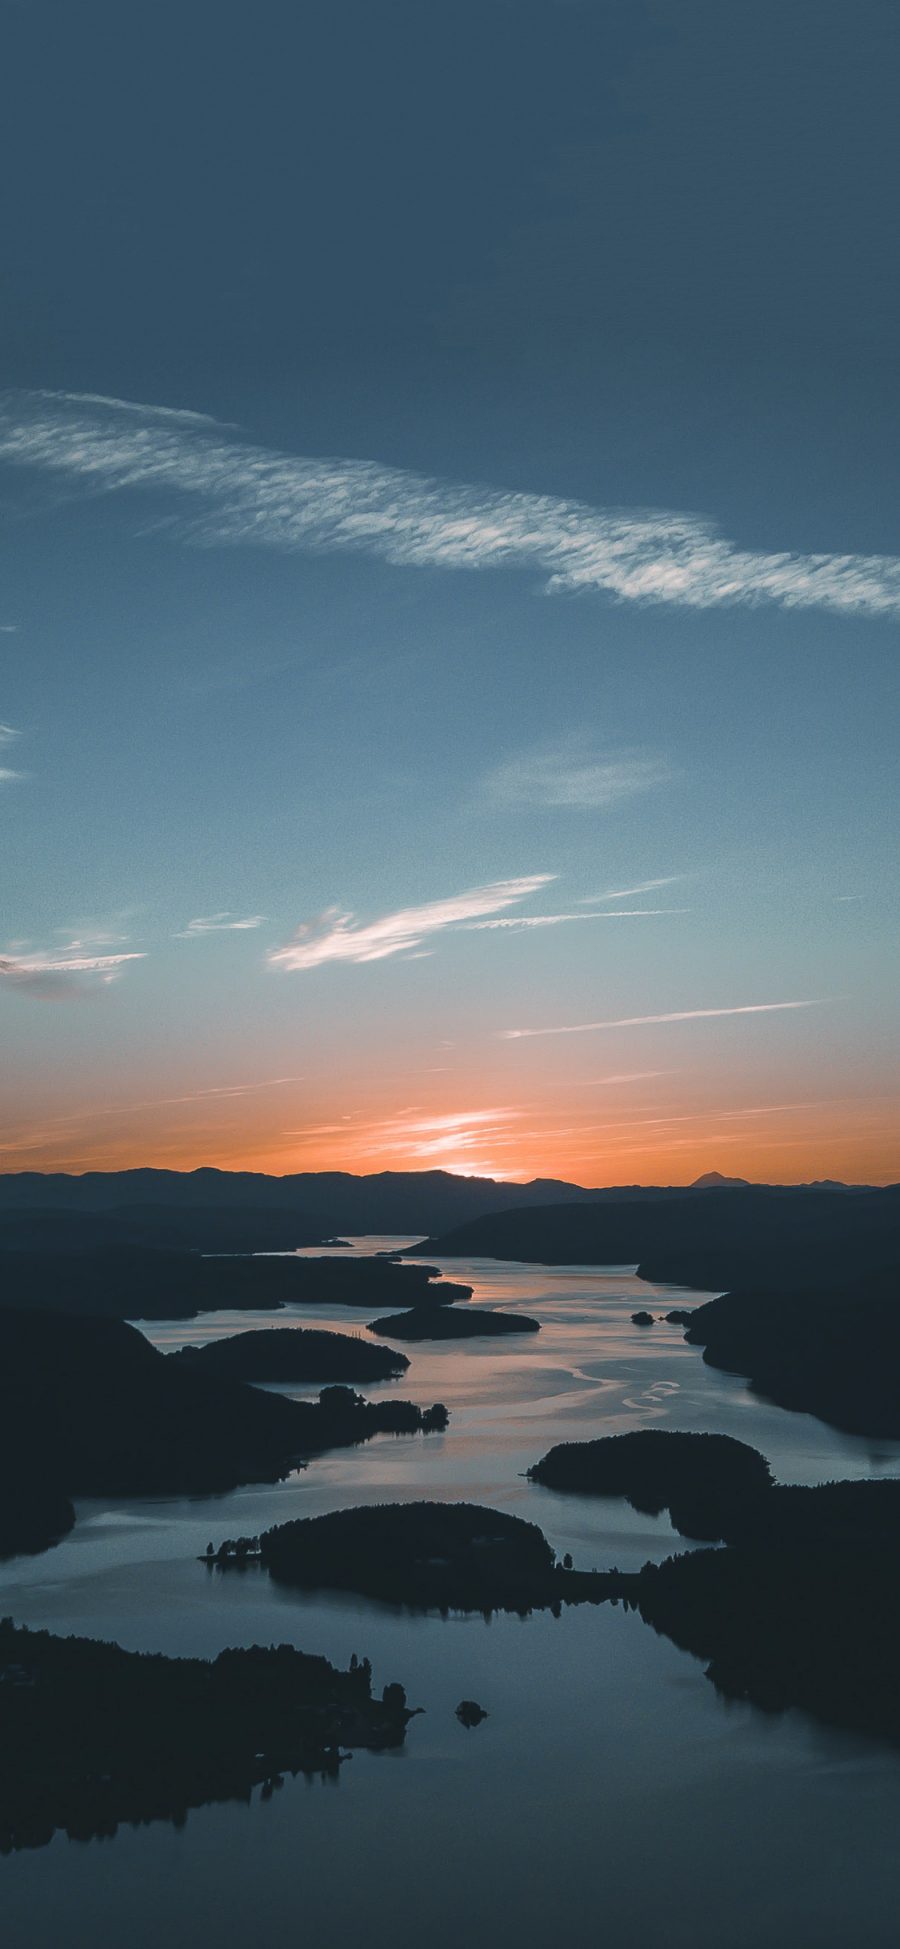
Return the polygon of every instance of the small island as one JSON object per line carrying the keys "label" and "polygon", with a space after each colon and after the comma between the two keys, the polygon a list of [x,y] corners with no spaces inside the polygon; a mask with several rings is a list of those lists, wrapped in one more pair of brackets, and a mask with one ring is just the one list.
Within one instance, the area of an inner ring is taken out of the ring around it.
{"label": "small island", "polygon": [[346,1672],[288,1645],[223,1651],[213,1662],[128,1652],[116,1645],[20,1628],[8,1618],[0,1621],[0,1854],[47,1844],[60,1829],[76,1840],[115,1834],[118,1824],[165,1820],[183,1824],[189,1809],[217,1801],[248,1800],[259,1785],[265,1798],[289,1774],[337,1774],[343,1749],[399,1747],[411,1715],[402,1684],[386,1684],[380,1699],[373,1696],[371,1664],[354,1656]]}
{"label": "small island", "polygon": [[460,1309],[453,1307],[416,1307],[407,1312],[383,1317],[370,1323],[368,1330],[388,1338],[410,1341],[433,1340],[452,1340],[486,1337],[496,1337],[540,1331],[540,1323],[533,1318],[483,1307]]}
{"label": "small island", "polygon": [[579,1572],[557,1562],[555,1553],[538,1526],[506,1513],[465,1503],[418,1502],[358,1507],[279,1525],[256,1539],[227,1539],[212,1556],[211,1563],[226,1569],[256,1559],[278,1583],[300,1589],[328,1588],[352,1592],[416,1610],[465,1611],[512,1611],[524,1615],[536,1608],[558,1610],[562,1603],[600,1602],[631,1587],[617,1572]]}
{"label": "small island", "polygon": [[253,1382],[377,1382],[396,1378],[409,1368],[409,1361],[401,1352],[371,1344],[355,1334],[290,1326],[251,1330],[206,1343],[201,1347],[186,1347],[168,1356],[172,1362],[193,1370]]}
{"label": "small island", "polygon": [[700,1540],[721,1540],[732,1534],[738,1517],[772,1490],[772,1476],[767,1460],[753,1448],[729,1436],[648,1429],[586,1442],[557,1445],[527,1472],[529,1481],[557,1490],[626,1499],[636,1510],[655,1515],[667,1509],[674,1527],[683,1535]]}
{"label": "small island", "polygon": [[631,1320],[633,1324],[643,1328],[652,1326],[654,1323],[654,1317],[649,1311],[642,1309],[631,1314]]}

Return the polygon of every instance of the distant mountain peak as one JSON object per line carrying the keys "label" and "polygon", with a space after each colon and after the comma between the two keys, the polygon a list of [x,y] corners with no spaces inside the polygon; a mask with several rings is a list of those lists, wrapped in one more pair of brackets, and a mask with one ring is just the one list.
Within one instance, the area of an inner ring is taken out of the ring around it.
{"label": "distant mountain peak", "polygon": [[749,1188],[749,1181],[738,1177],[726,1177],[715,1170],[702,1175],[692,1182],[691,1189],[723,1188]]}

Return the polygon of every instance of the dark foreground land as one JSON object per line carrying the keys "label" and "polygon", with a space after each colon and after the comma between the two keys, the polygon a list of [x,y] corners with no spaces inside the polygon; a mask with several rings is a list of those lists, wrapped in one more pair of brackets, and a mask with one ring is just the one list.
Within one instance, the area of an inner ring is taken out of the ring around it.
{"label": "dark foreground land", "polygon": [[247,1331],[197,1347],[187,1347],[168,1357],[181,1368],[253,1382],[376,1382],[396,1378],[409,1368],[408,1358],[396,1350],[371,1344],[356,1335],[293,1326]]}
{"label": "dark foreground land", "polygon": [[343,1671],[288,1646],[223,1651],[214,1662],[126,1652],[115,1645],[21,1629],[7,1619],[0,1621],[0,1852],[46,1844],[59,1828],[75,1839],[114,1834],[119,1822],[184,1821],[189,1809],[214,1801],[249,1798],[256,1784],[270,1790],[285,1773],[337,1773],[341,1748],[401,1746],[410,1716],[401,1684],[386,1685],[381,1701],[373,1698],[368,1660]]}
{"label": "dark foreground land", "polygon": [[455,1307],[416,1307],[407,1312],[383,1317],[370,1323],[368,1330],[388,1338],[410,1341],[433,1340],[453,1340],[486,1337],[496,1337],[541,1331],[539,1322],[529,1317],[482,1307],[459,1309]]}
{"label": "dark foreground land", "polygon": [[379,1432],[408,1433],[446,1426],[446,1409],[426,1409],[397,1400],[368,1404],[346,1387],[324,1389],[317,1403],[290,1401],[237,1381],[199,1371],[155,1350],[137,1329],[119,1321],[0,1310],[0,1556],[47,1547],[74,1523],[71,1498],[214,1493],[250,1481],[279,1479],[305,1459],[330,1447],[351,1445]]}
{"label": "dark foreground land", "polygon": [[373,1310],[385,1307],[442,1305],[470,1298],[472,1287],[439,1281],[437,1267],[402,1264],[393,1259],[277,1256],[208,1256],[151,1245],[113,1242],[74,1250],[53,1248],[47,1249],[0,1250],[0,1305],[142,1320],[188,1318],[205,1311],[306,1305],[339,1304]]}

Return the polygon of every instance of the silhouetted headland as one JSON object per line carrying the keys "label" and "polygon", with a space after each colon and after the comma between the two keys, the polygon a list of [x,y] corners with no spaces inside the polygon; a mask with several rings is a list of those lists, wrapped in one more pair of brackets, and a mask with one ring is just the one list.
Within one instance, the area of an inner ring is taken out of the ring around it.
{"label": "silhouetted headland", "polygon": [[709,1663],[707,1675],[723,1694],[775,1712],[797,1706],[825,1724],[900,1743],[900,1689],[897,1684],[897,1647],[900,1637],[900,1478],[838,1482],[812,1487],[775,1484],[765,1458],[747,1445],[724,1436],[645,1430],[593,1442],[559,1445],[529,1472],[531,1479],[556,1489],[624,1497],[636,1508],[653,1513],[668,1509],[674,1526],[687,1537],[726,1544],[646,1565],[621,1594],[656,1629]]}
{"label": "silhouetted headland", "polygon": [[499,1212],[422,1241],[415,1253],[438,1258],[483,1256],[545,1264],[636,1265],[644,1278],[709,1289],[806,1290],[883,1271],[900,1260],[900,1185],[874,1190],[748,1187],[645,1194],[639,1198],[608,1196],[590,1202]]}
{"label": "silhouetted headland", "polygon": [[688,1317],[685,1339],[704,1348],[704,1358],[710,1365],[747,1376],[751,1387],[783,1407],[808,1412],[847,1432],[874,1437],[900,1437],[900,1274],[892,1272],[867,1282],[825,1287],[813,1294],[805,1292],[732,1292],[696,1308]]}
{"label": "silhouetted headland", "polygon": [[[379,1432],[410,1433],[446,1425],[446,1408],[426,1410],[395,1400],[368,1404],[346,1387],[324,1389],[316,1402],[294,1402],[237,1381],[202,1372],[155,1350],[137,1329],[122,1322],[0,1309],[0,1555],[44,1546],[71,1525],[70,1498],[215,1493],[251,1481],[276,1481],[305,1459],[330,1447],[351,1445]],[[28,1497],[31,1480],[41,1488],[36,1504]]]}
{"label": "silhouetted headland", "polygon": [[98,1210],[76,1208],[7,1210],[0,1201],[0,1251],[78,1253],[121,1246],[153,1247],[164,1250],[215,1253],[285,1252],[325,1244],[320,1230],[304,1213],[261,1208],[172,1206],[149,1204]]}
{"label": "silhouetted headland", "polygon": [[[200,1347],[187,1347],[168,1356],[172,1361],[204,1373],[257,1382],[375,1382],[396,1378],[410,1367],[406,1355],[392,1349],[371,1344],[358,1335],[292,1326],[251,1330],[208,1342]],[[422,1310],[426,1318],[431,1311]]]}
{"label": "silhouetted headland", "polygon": [[47,1844],[60,1828],[75,1840],[115,1834],[119,1822],[171,1821],[182,1825],[190,1808],[218,1801],[248,1800],[258,1784],[265,1795],[288,1774],[337,1774],[343,1749],[400,1747],[410,1717],[403,1685],[387,1684],[380,1700],[372,1696],[370,1661],[353,1658],[347,1672],[288,1646],[223,1651],[213,1662],[128,1652],[115,1645],[17,1628],[9,1618],[0,1621],[0,1853]]}
{"label": "silhouetted headland", "polygon": [[443,1305],[470,1297],[471,1286],[439,1281],[438,1269],[430,1265],[409,1264],[378,1256],[353,1258],[246,1255],[205,1256],[144,1245],[110,1244],[75,1250],[0,1251],[0,1305],[148,1320],[195,1317],[200,1311],[270,1309],[288,1305],[339,1304],[373,1310],[389,1305]]}
{"label": "silhouetted headland", "polygon": [[580,1572],[558,1565],[554,1551],[537,1525],[498,1511],[466,1503],[419,1502],[365,1506],[283,1524],[262,1534],[253,1552],[237,1550],[240,1539],[223,1542],[214,1560],[225,1567],[252,1554],[278,1583],[299,1588],[336,1588],[419,1610],[510,1611],[525,1614],[534,1609],[557,1608],[563,1603],[598,1602],[629,1587],[617,1572]]}
{"label": "silhouetted headland", "polygon": [[481,1337],[498,1337],[540,1331],[540,1323],[532,1318],[485,1307],[460,1308],[450,1307],[416,1307],[407,1312],[387,1316],[369,1323],[368,1331],[390,1338],[410,1341],[433,1340],[452,1340]]}
{"label": "silhouetted headland", "polygon": [[797,1707],[825,1725],[900,1744],[900,1690],[897,1683],[897,1646],[900,1641],[900,1480],[843,1482],[812,1488],[775,1486],[736,1519],[729,1547],[668,1558],[663,1564],[645,1566],[637,1581],[637,1605],[644,1620],[707,1663],[707,1675],[722,1694],[774,1713]]}

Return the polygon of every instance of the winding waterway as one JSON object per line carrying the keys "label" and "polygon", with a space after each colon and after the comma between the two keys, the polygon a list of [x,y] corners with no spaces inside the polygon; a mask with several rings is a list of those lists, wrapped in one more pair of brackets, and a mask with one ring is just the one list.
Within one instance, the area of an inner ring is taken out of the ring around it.
{"label": "winding waterway", "polygon": [[[115,1639],[132,1648],[212,1655],[226,1644],[291,1642],[345,1664],[353,1650],[372,1659],[377,1685],[398,1677],[423,1711],[398,1755],[354,1755],[334,1785],[291,1781],[271,1800],[192,1811],[184,1827],[122,1828],[113,1841],[53,1844],[0,1862],[0,1908],[10,1949],[85,1949],[101,1938],[138,1949],[279,1944],[287,1938],[449,1949],[450,1944],[503,1941],[534,1949],[576,1936],[618,1949],[760,1949],[894,1948],[900,1892],[896,1839],[900,1817],[900,1757],[820,1730],[796,1713],[775,1719],[719,1699],[697,1662],[618,1607],[584,1608],[525,1619],[410,1618],[362,1601],[282,1592],[255,1568],[224,1578],[196,1562],[208,1541],[358,1502],[427,1497],[480,1501],[534,1519],[577,1566],[632,1568],[686,1546],[664,1518],[644,1518],[620,1503],[561,1496],[526,1483],[523,1471],[554,1442],[649,1426],[731,1433],[764,1451],[781,1481],[900,1472],[900,1444],[863,1442],[753,1397],[739,1379],[708,1368],[675,1326],[633,1327],[631,1312],[698,1304],[704,1296],[638,1281],[630,1269],[546,1268],[454,1259],[445,1272],[476,1287],[473,1302],[522,1310],[541,1320],[540,1336],[404,1347],[412,1364],[403,1380],[366,1391],[449,1405],[447,1434],[376,1440],[320,1458],[288,1482],[203,1500],[80,1505],[76,1531],[51,1553],[0,1565],[0,1610],[27,1624]],[[145,1329],[165,1349],[291,1318],[362,1333],[367,1314],[339,1306],[214,1315]],[[490,1717],[467,1733],[453,1715],[461,1697],[482,1701]],[[380,1238],[354,1242],[366,1252],[402,1243]]]}

